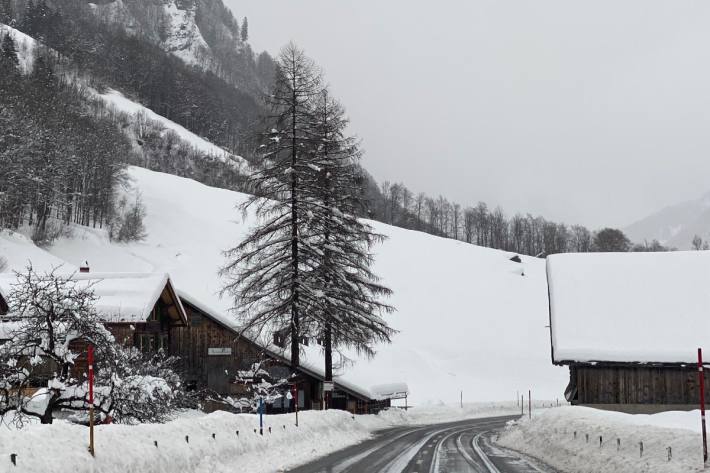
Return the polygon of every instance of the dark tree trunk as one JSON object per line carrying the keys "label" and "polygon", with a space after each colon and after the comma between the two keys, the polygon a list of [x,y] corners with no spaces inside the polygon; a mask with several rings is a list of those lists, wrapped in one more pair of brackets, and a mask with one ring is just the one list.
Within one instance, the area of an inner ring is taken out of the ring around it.
{"label": "dark tree trunk", "polygon": [[296,170],[297,151],[296,124],[296,111],[297,102],[295,78],[294,77],[293,90],[292,127],[292,137],[291,164],[292,168],[291,177],[291,231],[292,281],[291,333],[291,365],[292,369],[296,369],[300,363],[299,356],[300,352],[299,347],[299,337],[300,333],[298,308],[299,300],[299,294],[298,279],[299,275],[298,232],[298,202],[296,192],[297,183]]}

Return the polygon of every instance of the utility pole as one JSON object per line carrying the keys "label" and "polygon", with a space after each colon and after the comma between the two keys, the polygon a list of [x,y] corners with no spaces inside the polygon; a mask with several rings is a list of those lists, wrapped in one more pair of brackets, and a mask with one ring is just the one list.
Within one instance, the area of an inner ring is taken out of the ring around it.
{"label": "utility pole", "polygon": [[529,412],[529,419],[531,419],[531,390],[529,390],[528,402]]}

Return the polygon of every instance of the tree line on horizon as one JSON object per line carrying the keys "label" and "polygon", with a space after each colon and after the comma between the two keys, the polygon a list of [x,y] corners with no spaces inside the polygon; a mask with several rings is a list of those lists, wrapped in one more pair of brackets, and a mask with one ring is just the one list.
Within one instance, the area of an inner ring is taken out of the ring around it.
{"label": "tree line on horizon", "polygon": [[405,184],[386,181],[379,186],[378,191],[369,190],[370,206],[370,218],[395,226],[415,230],[480,246],[533,256],[543,257],[550,254],[573,252],[650,252],[671,251],[675,249],[663,245],[657,240],[634,243],[619,229],[607,227],[594,231],[582,225],[569,225],[548,220],[541,216],[517,213],[509,218],[499,206],[491,210],[486,203],[480,202],[474,206],[463,206],[442,196],[433,197],[423,193],[414,193]]}

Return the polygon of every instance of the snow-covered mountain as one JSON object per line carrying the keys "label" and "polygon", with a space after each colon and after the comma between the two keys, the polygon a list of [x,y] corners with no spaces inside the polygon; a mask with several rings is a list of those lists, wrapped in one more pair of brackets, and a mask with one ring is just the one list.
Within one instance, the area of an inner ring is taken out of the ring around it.
{"label": "snow-covered mountain", "polygon": [[705,241],[710,239],[710,192],[697,199],[667,207],[636,222],[624,229],[628,237],[635,242],[650,241],[655,239],[667,246],[683,249],[690,249],[692,241],[695,235],[699,235]]}
{"label": "snow-covered mountain", "polygon": [[223,78],[234,82],[239,86],[250,88],[258,88],[263,79],[259,77],[253,67],[252,52],[238,21],[221,0],[105,0],[89,3],[95,14],[103,21],[121,26],[128,34],[141,36],[159,46],[165,51],[183,60],[186,64],[211,71]]}
{"label": "snow-covered mountain", "polygon": [[[101,19],[111,22],[121,24],[129,33],[140,34],[152,40],[163,47],[167,51],[173,53],[188,63],[198,65],[207,60],[211,60],[210,48],[196,23],[197,9],[195,2],[188,2],[177,0],[167,0],[160,2],[139,2],[128,0],[115,0],[90,5]],[[240,40],[230,33],[230,40],[236,45]],[[226,32],[232,33],[227,27]]]}
{"label": "snow-covered mountain", "polygon": [[[511,261],[507,253],[373,222],[375,230],[390,237],[377,251],[375,270],[395,293],[390,301],[398,310],[387,319],[398,332],[390,346],[381,346],[373,360],[360,359],[340,372],[343,380],[368,388],[373,385],[403,381],[409,383],[412,403],[457,402],[462,390],[465,401],[513,400],[517,392],[532,389],[536,399],[561,397],[568,378],[567,369],[551,365],[545,264],[543,260],[525,257],[518,263]],[[29,258],[37,268],[55,265],[58,260],[66,261],[70,269],[87,259],[93,271],[169,272],[177,288],[229,318],[233,301],[217,296],[223,284],[216,273],[225,261],[221,251],[237,243],[255,221],[251,215],[245,218],[233,207],[247,197],[243,194],[206,186],[192,180],[132,167],[127,170],[135,190],[140,192],[147,211],[145,220],[148,236],[143,242],[126,244],[110,243],[104,230],[73,226],[73,236],[61,238],[45,251],[35,247],[27,238],[0,232],[0,254],[10,254],[8,269],[21,269]],[[319,347],[310,346],[304,361],[319,364]]]}

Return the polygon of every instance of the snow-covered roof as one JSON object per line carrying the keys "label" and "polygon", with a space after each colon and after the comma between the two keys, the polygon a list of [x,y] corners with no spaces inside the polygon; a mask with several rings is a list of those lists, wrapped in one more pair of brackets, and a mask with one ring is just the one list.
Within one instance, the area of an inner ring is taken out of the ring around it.
{"label": "snow-covered roof", "polygon": [[409,392],[408,384],[401,382],[397,383],[393,383],[377,385],[370,388],[370,392],[379,399],[396,399],[406,397]]}
{"label": "snow-covered roof", "polygon": [[[163,292],[167,290],[174,293],[169,276],[164,273],[79,273],[68,275],[74,280],[86,285],[90,284],[97,298],[95,309],[105,322],[118,323],[133,323],[147,320],[153,308]],[[17,284],[17,279],[14,274],[4,273],[0,275],[0,292],[7,301],[7,296],[11,291],[13,285]],[[178,317],[186,324],[186,316],[179,299],[175,293],[174,301]]]}
{"label": "snow-covered roof", "polygon": [[553,363],[586,362],[693,363],[696,359],[698,346],[710,349],[710,252],[636,253],[600,253],[551,255],[547,260],[552,350]]}
{"label": "snow-covered roof", "polygon": [[0,341],[9,339],[12,337],[12,333],[20,327],[20,323],[17,321],[0,321]]}

